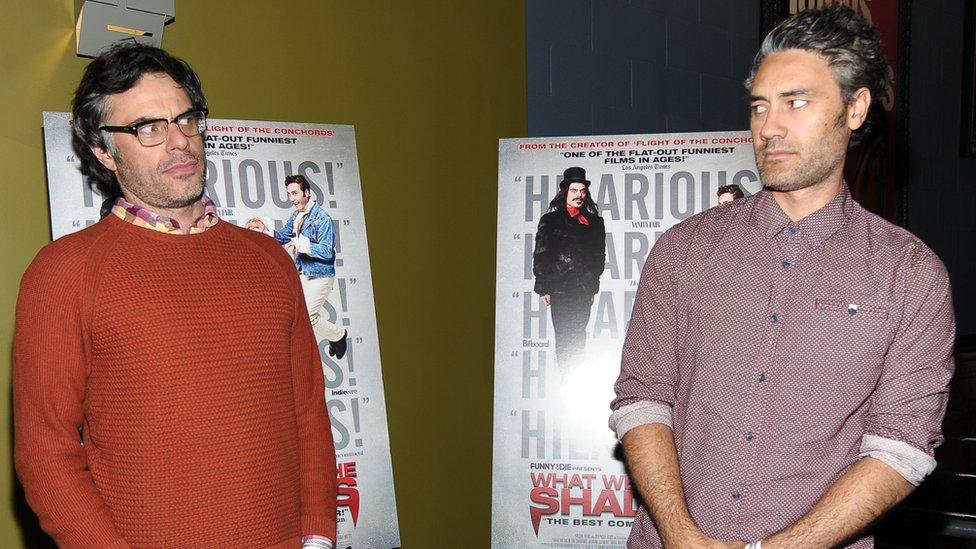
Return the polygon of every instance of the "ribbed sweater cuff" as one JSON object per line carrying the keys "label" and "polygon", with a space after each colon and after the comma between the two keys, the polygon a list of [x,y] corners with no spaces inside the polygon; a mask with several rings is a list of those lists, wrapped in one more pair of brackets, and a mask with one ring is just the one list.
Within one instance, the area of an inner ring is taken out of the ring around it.
{"label": "ribbed sweater cuff", "polygon": [[303,514],[301,519],[302,531],[302,536],[314,535],[323,536],[332,540],[336,540],[336,523],[333,521],[329,521],[326,517],[306,514]]}

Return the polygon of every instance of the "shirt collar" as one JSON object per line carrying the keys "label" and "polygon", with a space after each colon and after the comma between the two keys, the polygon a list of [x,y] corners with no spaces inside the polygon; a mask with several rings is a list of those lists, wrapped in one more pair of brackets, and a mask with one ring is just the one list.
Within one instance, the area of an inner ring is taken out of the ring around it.
{"label": "shirt collar", "polygon": [[200,200],[204,207],[204,212],[187,227],[183,228],[178,221],[169,217],[157,214],[145,208],[128,203],[123,197],[118,197],[112,209],[112,213],[123,220],[132,224],[160,232],[175,234],[194,234],[203,232],[217,224],[219,220],[214,202],[204,194]]}
{"label": "shirt collar", "polygon": [[772,238],[786,231],[792,230],[794,234],[798,234],[813,246],[819,246],[848,222],[855,204],[845,183],[836,197],[821,208],[798,221],[793,222],[782,210],[770,191],[764,189],[758,193],[753,215],[753,222],[768,238]]}

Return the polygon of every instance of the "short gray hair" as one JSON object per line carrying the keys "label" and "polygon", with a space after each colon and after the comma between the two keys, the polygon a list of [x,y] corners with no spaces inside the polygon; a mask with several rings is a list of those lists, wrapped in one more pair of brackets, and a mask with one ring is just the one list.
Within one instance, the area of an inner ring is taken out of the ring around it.
{"label": "short gray hair", "polygon": [[805,10],[791,16],[782,22],[765,37],[753,62],[749,75],[745,81],[746,88],[751,90],[754,78],[760,65],[770,54],[796,49],[815,53],[825,57],[840,88],[843,101],[848,105],[857,89],[866,88],[870,91],[872,102],[870,112],[863,125],[852,134],[851,145],[856,144],[872,131],[882,117],[881,98],[890,87],[890,79],[881,41],[873,27],[853,11],[842,4],[838,3],[820,10]]}

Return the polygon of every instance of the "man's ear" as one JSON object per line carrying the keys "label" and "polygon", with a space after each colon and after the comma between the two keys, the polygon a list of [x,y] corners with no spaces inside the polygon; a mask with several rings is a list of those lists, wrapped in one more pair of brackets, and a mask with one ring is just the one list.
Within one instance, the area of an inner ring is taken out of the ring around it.
{"label": "man's ear", "polygon": [[116,162],[112,154],[108,150],[103,147],[93,146],[90,149],[98,161],[106,167],[109,171],[115,172],[117,168]]}
{"label": "man's ear", "polygon": [[868,88],[862,87],[855,92],[852,97],[847,109],[847,120],[848,128],[852,131],[859,129],[865,122],[871,103],[871,94]]}

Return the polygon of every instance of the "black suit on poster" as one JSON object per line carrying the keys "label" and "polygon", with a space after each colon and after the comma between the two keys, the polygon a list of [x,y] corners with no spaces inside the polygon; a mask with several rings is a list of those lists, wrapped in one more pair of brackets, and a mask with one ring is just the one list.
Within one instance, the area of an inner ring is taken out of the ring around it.
{"label": "black suit on poster", "polygon": [[593,298],[599,289],[599,279],[605,267],[605,222],[599,215],[583,212],[579,214],[587,219],[590,225],[585,225],[569,215],[564,206],[542,216],[537,230],[533,257],[534,291],[541,295],[549,295],[555,338],[556,359],[561,369],[566,370],[582,357],[586,336],[585,330],[589,317]]}

